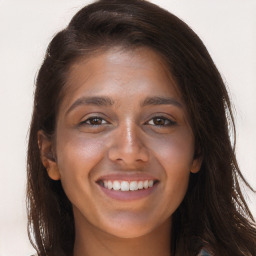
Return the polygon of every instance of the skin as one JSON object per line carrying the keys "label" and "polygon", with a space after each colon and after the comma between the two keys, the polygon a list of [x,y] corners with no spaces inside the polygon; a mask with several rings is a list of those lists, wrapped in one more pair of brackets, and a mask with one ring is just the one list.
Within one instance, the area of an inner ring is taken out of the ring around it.
{"label": "skin", "polygon": [[[147,48],[141,48],[131,51],[114,48],[85,60],[80,61],[72,66],[69,74],[64,96],[59,108],[55,136],[54,140],[50,140],[41,130],[38,134],[38,138],[42,161],[48,172],[49,177],[55,180],[61,179],[64,190],[73,206],[76,233],[74,251],[74,256],[107,255],[170,255],[170,241],[171,217],[182,201],[187,190],[190,172],[196,173],[200,170],[201,159],[195,159],[194,137],[190,126],[185,104],[180,97],[175,83],[167,69],[164,61],[158,54]],[[117,174],[131,175],[147,173],[159,181],[151,194],[140,199],[126,201],[113,199],[104,194],[96,182],[102,175]],[[107,97],[111,102],[100,100],[87,100],[91,97]],[[155,97],[167,99],[159,101]]]}

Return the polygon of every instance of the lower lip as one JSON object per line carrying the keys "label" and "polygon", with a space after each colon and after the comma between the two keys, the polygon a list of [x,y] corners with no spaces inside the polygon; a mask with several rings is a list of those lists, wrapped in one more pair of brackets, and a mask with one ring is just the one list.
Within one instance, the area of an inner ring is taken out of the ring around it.
{"label": "lower lip", "polygon": [[124,201],[136,200],[147,197],[148,196],[155,190],[158,184],[158,182],[151,187],[147,189],[138,190],[134,191],[125,191],[117,190],[117,191],[112,189],[110,190],[106,188],[99,185],[98,185],[103,192],[109,197],[113,199]]}

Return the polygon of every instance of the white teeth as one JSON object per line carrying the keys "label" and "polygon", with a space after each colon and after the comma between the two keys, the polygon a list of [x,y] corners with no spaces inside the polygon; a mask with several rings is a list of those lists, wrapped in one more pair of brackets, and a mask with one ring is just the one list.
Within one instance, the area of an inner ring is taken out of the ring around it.
{"label": "white teeth", "polygon": [[121,186],[119,181],[114,181],[113,184],[113,189],[116,190],[120,190]]}
{"label": "white teeth", "polygon": [[129,181],[131,182],[126,181],[122,181],[114,180],[113,182],[110,180],[104,180],[103,182],[103,186],[108,189],[110,190],[112,189],[116,191],[120,190],[123,191],[134,191],[138,190],[147,189],[151,187],[153,187],[154,183],[153,180],[137,181]]}
{"label": "white teeth", "polygon": [[144,189],[147,189],[148,187],[148,180],[145,180],[144,183]]}
{"label": "white teeth", "polygon": [[112,189],[113,188],[112,183],[111,181],[108,181],[108,185],[107,183],[108,187],[108,189]]}
{"label": "white teeth", "polygon": [[143,189],[143,181],[139,181],[138,184],[138,189]]}
{"label": "white teeth", "polygon": [[130,190],[133,191],[138,190],[138,185],[137,181],[133,181],[131,182],[130,183]]}
{"label": "white teeth", "polygon": [[121,191],[129,191],[129,182],[125,181],[122,181],[121,184]]}

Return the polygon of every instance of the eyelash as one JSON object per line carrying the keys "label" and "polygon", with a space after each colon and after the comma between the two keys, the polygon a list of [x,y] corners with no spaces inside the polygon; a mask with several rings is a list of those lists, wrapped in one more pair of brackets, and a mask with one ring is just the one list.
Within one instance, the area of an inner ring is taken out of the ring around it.
{"label": "eyelash", "polygon": [[[80,125],[86,125],[95,126],[99,126],[103,124],[108,124],[108,122],[104,119],[100,117],[94,116],[96,117],[91,117],[87,119],[86,120],[81,122]],[[92,122],[93,120],[95,121],[97,120],[101,122],[100,124],[93,124],[88,122]],[[103,120],[105,123],[102,123]]]}
{"label": "eyelash", "polygon": [[[145,124],[152,125],[158,127],[169,127],[177,124],[176,123],[176,122],[168,118],[161,116],[157,116],[152,118]],[[150,124],[151,121],[163,121],[163,123],[161,124],[154,124],[156,123]]]}
{"label": "eyelash", "polygon": [[[176,124],[176,122],[172,120],[162,116],[157,116],[152,118],[147,122],[146,123],[147,125],[151,125],[159,127],[168,127]],[[96,127],[96,126],[100,126],[106,124],[108,124],[108,122],[103,118],[95,116],[96,117],[91,117],[87,119],[86,120],[81,122],[80,125],[88,125]],[[161,124],[155,124],[156,120],[158,123],[159,121],[163,123]],[[97,124],[93,123],[95,124],[91,123],[94,121],[99,122],[101,122]],[[153,123],[149,123],[152,121],[153,121]]]}

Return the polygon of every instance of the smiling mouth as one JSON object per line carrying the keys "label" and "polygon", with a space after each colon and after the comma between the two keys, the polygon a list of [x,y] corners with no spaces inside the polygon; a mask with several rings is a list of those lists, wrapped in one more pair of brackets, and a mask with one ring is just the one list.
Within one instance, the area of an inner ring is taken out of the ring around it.
{"label": "smiling mouth", "polygon": [[157,182],[158,184],[158,180],[143,180],[135,181],[137,180],[132,181],[120,180],[100,180],[96,182],[101,186],[109,190],[118,191],[129,191],[146,190],[152,188]]}

